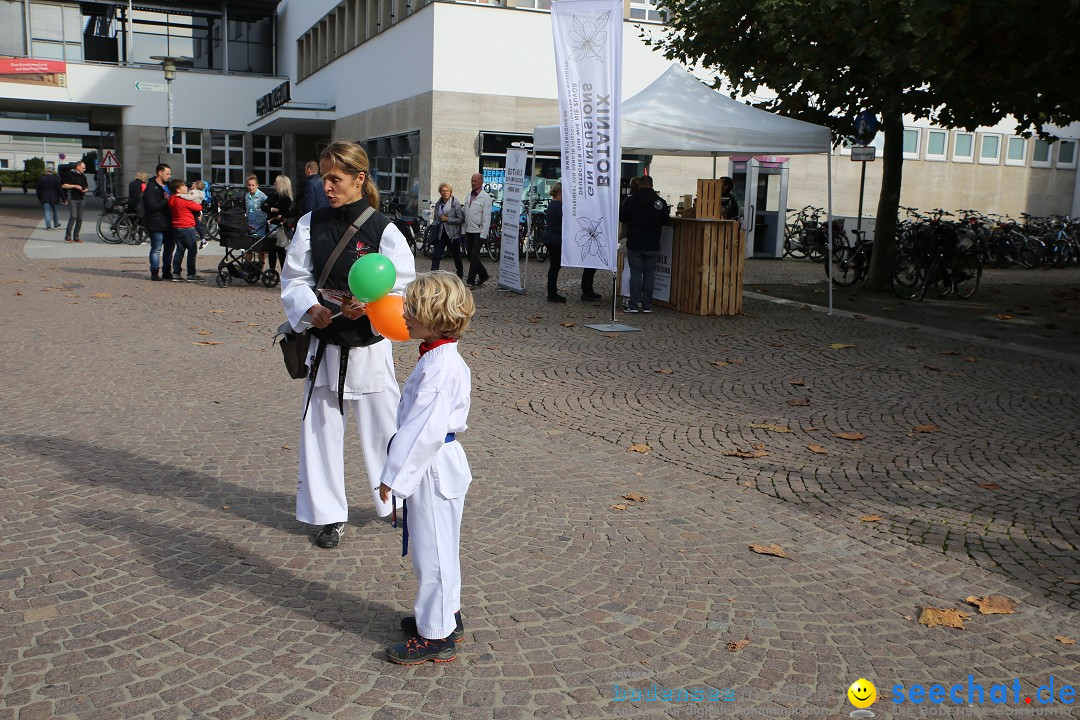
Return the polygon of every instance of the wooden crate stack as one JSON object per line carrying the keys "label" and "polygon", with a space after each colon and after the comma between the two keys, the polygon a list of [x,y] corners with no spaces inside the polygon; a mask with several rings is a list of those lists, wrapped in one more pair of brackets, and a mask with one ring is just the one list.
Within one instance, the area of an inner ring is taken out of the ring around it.
{"label": "wooden crate stack", "polygon": [[716,222],[688,220],[676,223],[672,247],[671,307],[679,311],[702,316],[720,315],[727,316],[740,314],[742,307],[743,278],[745,259],[737,223],[733,221]]}
{"label": "wooden crate stack", "polygon": [[699,179],[697,183],[697,201],[696,216],[700,218],[723,219],[723,214],[721,200],[721,180]]}

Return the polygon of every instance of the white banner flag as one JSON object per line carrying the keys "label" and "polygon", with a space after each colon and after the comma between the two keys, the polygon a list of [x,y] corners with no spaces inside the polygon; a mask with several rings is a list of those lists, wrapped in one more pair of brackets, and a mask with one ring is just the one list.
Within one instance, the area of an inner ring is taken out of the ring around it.
{"label": "white banner flag", "polygon": [[498,283],[498,287],[518,292],[523,292],[519,254],[521,229],[520,225],[521,205],[527,157],[527,152],[523,149],[507,149],[502,205],[502,228]]}
{"label": "white banner flag", "polygon": [[623,0],[551,0],[551,10],[560,102],[563,207],[562,262],[564,266],[602,269],[614,272],[616,264],[621,152],[620,138],[623,10]]}

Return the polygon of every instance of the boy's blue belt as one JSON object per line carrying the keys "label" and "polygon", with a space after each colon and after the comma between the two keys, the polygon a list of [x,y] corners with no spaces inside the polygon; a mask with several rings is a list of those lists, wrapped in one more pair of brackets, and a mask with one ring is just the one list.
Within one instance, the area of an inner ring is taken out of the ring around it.
{"label": "boy's blue belt", "polygon": [[[402,557],[407,556],[408,548],[409,534],[407,520],[407,501],[403,498],[402,507]],[[392,495],[392,516],[393,514],[392,526],[396,528],[396,497]],[[452,432],[445,435],[444,444],[452,442],[456,440],[456,433]]]}

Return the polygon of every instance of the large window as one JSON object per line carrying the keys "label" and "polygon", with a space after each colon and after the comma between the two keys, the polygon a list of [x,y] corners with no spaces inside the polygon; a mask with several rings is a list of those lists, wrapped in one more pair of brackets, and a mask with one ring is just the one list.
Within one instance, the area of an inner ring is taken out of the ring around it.
{"label": "large window", "polygon": [[1025,164],[1026,160],[1026,156],[1027,140],[1022,137],[1009,137],[1007,145],[1007,150],[1005,162],[1006,165],[1021,166]]}
{"label": "large window", "polygon": [[996,134],[982,134],[981,139],[979,162],[983,164],[999,164],[1001,152],[1001,136]]}
{"label": "large window", "polygon": [[371,161],[374,181],[384,199],[395,199],[400,205],[403,213],[413,215],[418,214],[419,190],[419,178],[417,172],[420,134],[416,132],[368,140],[362,144]]}
{"label": "large window", "polygon": [[657,6],[657,0],[631,0],[630,5],[630,20],[640,20],[652,22],[663,22],[663,17]]}
{"label": "large window", "polygon": [[262,135],[253,135],[253,172],[259,179],[260,185],[267,186],[272,185],[277,176],[284,173],[283,164],[283,149],[281,136]]}
{"label": "large window", "polygon": [[1032,167],[1040,167],[1045,168],[1050,167],[1050,143],[1042,139],[1035,139],[1032,156]]}
{"label": "large window", "polygon": [[903,142],[903,157],[909,159],[917,159],[919,156],[920,134],[920,129],[916,128],[905,128]]}
{"label": "large window", "polygon": [[954,162],[972,162],[974,154],[974,134],[969,132],[956,132],[954,136],[953,154],[952,158]]}
{"label": "large window", "polygon": [[30,5],[31,53],[34,58],[73,61],[83,60],[82,47],[82,17],[78,4],[66,4],[35,2]]}
{"label": "large window", "polygon": [[185,179],[190,180],[201,179],[203,175],[202,156],[202,132],[198,130],[191,130],[173,129],[173,152],[183,155],[185,165],[184,169]]}
{"label": "large window", "polygon": [[22,2],[7,0],[0,0],[0,55],[13,56],[21,56],[26,54]]}
{"label": "large window", "polygon": [[230,133],[219,131],[211,131],[211,182],[215,184],[242,185],[246,174],[243,163],[243,133]]}
{"label": "large window", "polygon": [[948,132],[943,130],[929,130],[927,133],[927,140],[925,156],[925,160],[945,160],[946,156]]}
{"label": "large window", "polygon": [[1062,140],[1058,142],[1057,168],[1075,168],[1077,165],[1076,148],[1077,143],[1073,140]]}

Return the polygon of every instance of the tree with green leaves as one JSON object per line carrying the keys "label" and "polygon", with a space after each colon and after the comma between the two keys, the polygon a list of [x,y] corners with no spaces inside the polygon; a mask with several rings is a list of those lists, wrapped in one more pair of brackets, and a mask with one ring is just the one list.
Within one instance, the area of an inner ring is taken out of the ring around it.
{"label": "tree with green leaves", "polygon": [[868,284],[875,289],[888,288],[895,259],[895,231],[902,179],[904,115],[928,119],[940,126],[968,128],[992,125],[1011,115],[1018,121],[1017,133],[1050,135],[1049,125],[1064,126],[1080,118],[1080,94],[1063,79],[1076,77],[1080,66],[1080,3],[1075,0],[1046,0],[1033,6],[1030,0],[656,0],[668,20],[669,30],[657,43],[667,58],[716,71],[718,84],[727,79],[737,94],[749,96],[765,85],[777,96],[754,106],[832,128],[837,139],[852,135],[853,118],[866,109],[878,115],[884,136],[882,185],[877,208],[876,245]]}

